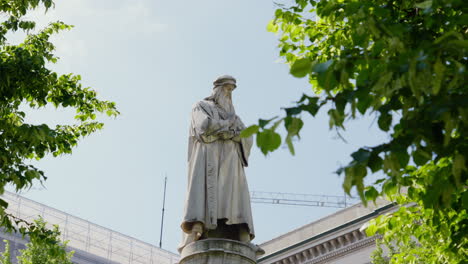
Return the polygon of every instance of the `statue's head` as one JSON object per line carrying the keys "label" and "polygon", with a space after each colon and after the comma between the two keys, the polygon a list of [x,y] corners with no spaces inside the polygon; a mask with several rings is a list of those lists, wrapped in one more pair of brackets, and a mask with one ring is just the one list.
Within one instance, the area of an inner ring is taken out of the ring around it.
{"label": "statue's head", "polygon": [[237,87],[235,78],[229,75],[223,75],[219,77],[213,82],[214,86],[213,90],[214,89],[221,87],[222,87],[227,90],[230,91],[234,90]]}
{"label": "statue's head", "polygon": [[231,95],[233,90],[237,87],[235,78],[229,75],[224,75],[219,77],[213,82],[214,86],[213,88],[212,95],[206,98],[205,99],[214,101],[228,112],[234,113],[234,107],[232,103],[232,99]]}

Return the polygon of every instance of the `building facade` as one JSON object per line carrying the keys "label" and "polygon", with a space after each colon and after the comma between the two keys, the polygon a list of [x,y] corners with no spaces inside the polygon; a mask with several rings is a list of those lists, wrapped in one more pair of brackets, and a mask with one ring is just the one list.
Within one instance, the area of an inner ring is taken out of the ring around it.
{"label": "building facade", "polygon": [[367,237],[361,228],[365,223],[381,214],[390,213],[396,209],[395,205],[391,204],[386,201],[381,200],[375,205],[370,204],[366,208],[360,203],[344,209],[271,240],[259,245],[267,252],[257,262],[261,264],[361,264],[371,263],[371,255],[375,247],[375,237]]}

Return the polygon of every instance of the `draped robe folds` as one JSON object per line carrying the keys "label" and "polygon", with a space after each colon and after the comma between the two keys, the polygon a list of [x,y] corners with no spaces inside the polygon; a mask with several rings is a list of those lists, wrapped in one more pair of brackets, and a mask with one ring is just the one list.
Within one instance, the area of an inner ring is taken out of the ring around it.
{"label": "draped robe folds", "polygon": [[[212,101],[204,100],[195,104],[192,113],[189,140],[188,167],[188,185],[184,216],[181,226],[183,230],[185,238],[191,231],[194,222],[202,222],[205,229],[212,230],[216,229],[218,219],[225,219],[227,225],[240,224],[246,224],[252,240],[254,236],[254,231],[251,210],[250,197],[244,170],[248,163],[248,159],[252,145],[252,138],[240,138],[233,140],[233,132],[229,127],[229,122],[225,116],[225,112]],[[178,247],[183,249],[185,241]]]}

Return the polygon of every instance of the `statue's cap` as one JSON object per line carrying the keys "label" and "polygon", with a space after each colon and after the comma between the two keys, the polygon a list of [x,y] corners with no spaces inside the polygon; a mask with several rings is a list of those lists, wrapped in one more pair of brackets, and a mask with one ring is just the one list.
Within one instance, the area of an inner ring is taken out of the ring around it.
{"label": "statue's cap", "polygon": [[214,86],[214,87],[221,86],[225,84],[232,84],[236,87],[237,87],[236,83],[236,79],[233,77],[229,75],[223,75],[219,77],[213,82]]}

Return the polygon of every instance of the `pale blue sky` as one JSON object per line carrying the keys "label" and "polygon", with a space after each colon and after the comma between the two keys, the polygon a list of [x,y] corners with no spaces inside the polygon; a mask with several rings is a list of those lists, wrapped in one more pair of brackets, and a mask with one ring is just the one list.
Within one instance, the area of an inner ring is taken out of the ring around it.
{"label": "pale blue sky", "polygon": [[[82,218],[153,244],[158,245],[164,176],[168,176],[168,186],[163,247],[174,252],[181,236],[179,226],[182,215],[186,184],[187,136],[191,105],[210,94],[213,80],[219,75],[230,74],[238,78],[238,86],[233,95],[237,112],[247,125],[255,123],[258,118],[266,118],[281,114],[280,107],[290,105],[305,92],[312,93],[305,79],[296,79],[288,74],[288,67],[279,61],[276,37],[266,31],[266,24],[274,15],[275,6],[271,0],[206,1],[102,0],[68,0],[56,2],[56,8],[46,15],[39,11],[33,15],[41,24],[58,19],[76,26],[73,30],[54,38],[61,61],[52,67],[61,73],[73,72],[82,76],[84,85],[97,89],[100,98],[115,101],[122,115],[115,119],[104,119],[106,124],[104,130],[82,140],[72,155],[42,160],[36,164],[47,173],[46,190],[30,190],[25,196]],[[371,120],[352,122],[344,134],[347,144],[336,138],[336,132],[329,131],[326,110],[314,118],[304,115],[305,124],[295,157],[283,148],[265,158],[257,148],[253,149],[250,164],[246,171],[251,190],[319,194],[342,195],[341,179],[333,173],[339,166],[348,163],[350,153],[363,145],[372,145],[383,140],[384,136],[371,126]],[[337,209],[253,204],[254,221],[257,237],[254,242],[261,243],[331,213]],[[44,110],[32,112],[28,121],[38,123],[70,122],[73,112]]]}

